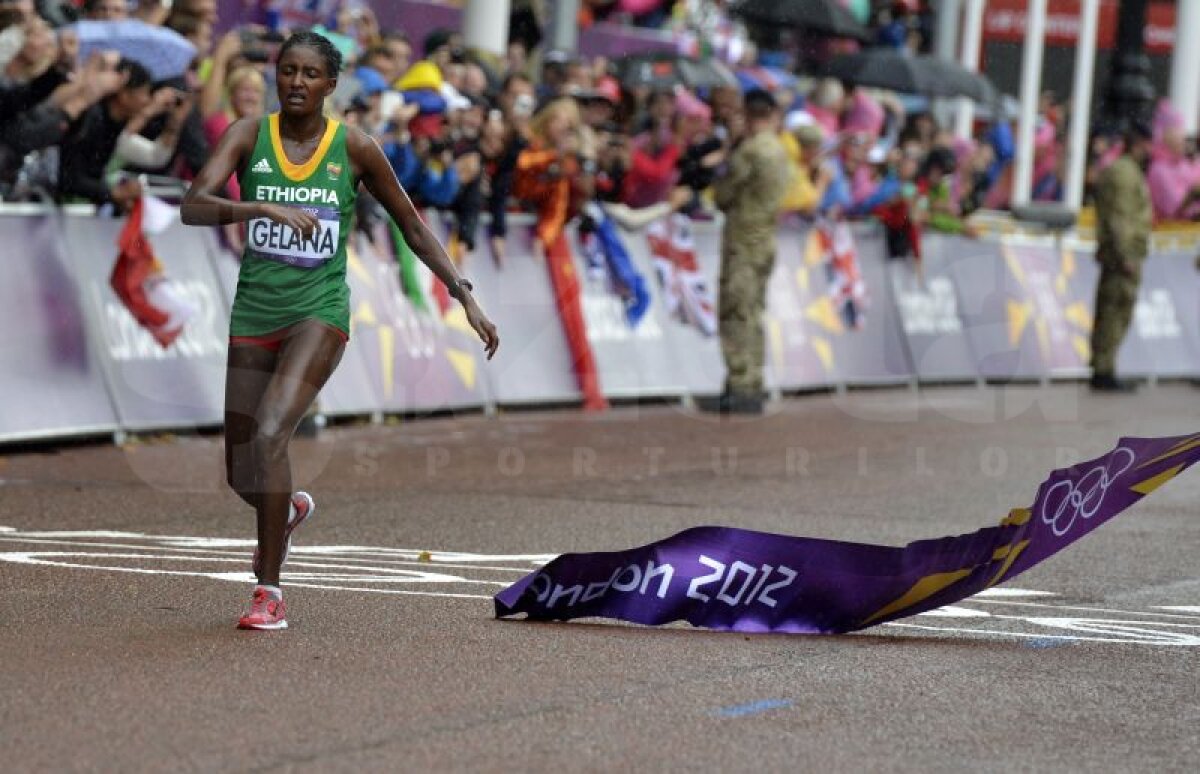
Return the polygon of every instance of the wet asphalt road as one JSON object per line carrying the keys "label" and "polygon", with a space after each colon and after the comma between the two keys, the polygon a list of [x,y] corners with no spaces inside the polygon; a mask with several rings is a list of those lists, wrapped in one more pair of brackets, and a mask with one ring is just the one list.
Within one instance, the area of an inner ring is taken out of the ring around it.
{"label": "wet asphalt road", "polygon": [[567,411],[339,427],[292,447],[297,481],[315,494],[319,512],[298,534],[285,576],[291,628],[284,633],[239,633],[233,625],[247,595],[252,514],[224,488],[218,439],[193,437],[10,455],[0,460],[0,752],[5,770],[598,771],[602,770],[1001,771],[1026,770],[1193,771],[1200,767],[1200,517],[1200,474],[1190,471],[1077,545],[1013,581],[1005,595],[970,599],[948,610],[841,637],[754,636],[600,623],[544,624],[493,620],[490,596],[556,552],[627,548],[699,523],[886,544],[971,531],[1027,504],[1050,469],[1108,451],[1120,435],[1177,435],[1200,429],[1199,391],[1170,384],[1130,397],[1097,397],[1072,384],[1048,388],[889,390],[789,399],[763,419],[718,420],[671,406],[628,407],[595,417]]}

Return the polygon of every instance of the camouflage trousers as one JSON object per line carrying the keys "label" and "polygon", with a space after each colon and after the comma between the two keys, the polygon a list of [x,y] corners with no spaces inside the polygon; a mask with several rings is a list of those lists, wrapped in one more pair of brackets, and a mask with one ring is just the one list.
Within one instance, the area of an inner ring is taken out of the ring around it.
{"label": "camouflage trousers", "polygon": [[1140,276],[1131,276],[1114,268],[1102,264],[1096,299],[1091,343],[1093,375],[1115,375],[1117,352],[1131,322],[1140,282]]}
{"label": "camouflage trousers", "polygon": [[764,240],[723,240],[719,295],[719,329],[723,354],[727,369],[726,392],[759,395],[763,390],[763,372],[765,357],[763,318],[766,302],[767,284],[774,265],[775,246],[773,238]]}

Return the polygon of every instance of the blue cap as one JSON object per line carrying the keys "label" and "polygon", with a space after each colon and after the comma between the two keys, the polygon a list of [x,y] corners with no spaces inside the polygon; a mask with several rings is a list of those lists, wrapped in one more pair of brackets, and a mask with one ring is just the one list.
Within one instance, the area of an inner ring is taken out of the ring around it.
{"label": "blue cap", "polygon": [[355,73],[355,78],[359,81],[363,93],[367,95],[375,95],[387,91],[389,86],[384,76],[378,71],[373,68],[366,66],[360,66]]}

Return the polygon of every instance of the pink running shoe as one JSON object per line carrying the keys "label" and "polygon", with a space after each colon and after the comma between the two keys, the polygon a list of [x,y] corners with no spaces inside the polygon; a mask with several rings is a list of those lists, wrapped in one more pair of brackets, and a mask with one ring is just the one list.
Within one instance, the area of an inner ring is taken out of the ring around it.
{"label": "pink running shoe", "polygon": [[[315,502],[308,492],[299,491],[292,495],[288,522],[284,534],[285,544],[281,564],[287,560],[290,549],[292,532],[315,513]],[[252,572],[256,578],[260,577],[260,551],[256,546],[252,561]]]}
{"label": "pink running shoe", "polygon": [[281,630],[287,628],[286,613],[286,607],[282,597],[276,598],[266,589],[260,587],[255,589],[249,610],[240,617],[238,624],[238,629],[261,630]]}

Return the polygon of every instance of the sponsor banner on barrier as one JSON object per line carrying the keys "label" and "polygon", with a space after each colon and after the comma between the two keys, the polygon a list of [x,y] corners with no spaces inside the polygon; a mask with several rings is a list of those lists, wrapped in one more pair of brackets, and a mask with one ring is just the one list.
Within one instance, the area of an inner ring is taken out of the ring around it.
{"label": "sponsor banner on barrier", "polygon": [[[509,217],[505,254],[500,265],[493,258],[485,235],[481,230],[475,251],[465,257],[459,271],[475,283],[474,295],[497,327],[501,340],[501,347],[494,359],[487,364],[485,372],[492,399],[501,404],[578,401],[581,394],[572,366],[564,332],[556,310],[546,263],[533,258],[531,217]],[[432,223],[439,238],[445,234],[436,218]]]}
{"label": "sponsor banner on barrier", "polygon": [[[589,341],[598,369],[603,393],[609,398],[717,393],[722,388],[724,367],[716,334],[716,278],[719,271],[719,227],[712,223],[694,223],[685,218],[666,218],[634,232],[613,224],[607,247],[623,254],[619,269],[593,243],[591,260],[576,227],[569,229],[568,239],[581,288],[581,303]],[[476,249],[466,260],[461,270],[476,281],[476,295],[501,332],[504,350],[487,366],[494,398],[499,404],[577,400],[580,394],[545,263],[534,258],[529,217],[510,217],[505,259],[499,267],[493,259],[481,230]],[[624,294],[622,281],[635,283],[645,302],[645,308],[631,314],[631,303]]]}
{"label": "sponsor banner on barrier", "polygon": [[1058,355],[1059,369],[1078,370],[1084,354],[1079,349],[1081,344],[1086,347],[1088,327],[1079,313],[1091,308],[1067,278],[1077,264],[1061,266],[1058,253],[1051,244],[1024,243],[1020,245],[981,241],[959,242],[962,252],[950,259],[948,269],[957,289],[959,308],[965,331],[979,374],[986,379],[1037,379],[1051,375],[1054,353]]}
{"label": "sponsor banner on barrier", "polygon": [[0,402],[0,440],[13,440],[116,431],[118,421],[105,385],[98,347],[92,345],[94,328],[85,317],[73,267],[63,256],[59,215],[53,213],[45,215],[0,216],[0,242],[14,247],[5,252],[5,279],[0,285],[0,359],[4,400]]}
{"label": "sponsor banner on barrier", "polygon": [[[485,377],[481,345],[458,302],[452,302],[443,314],[433,302],[428,312],[417,310],[401,288],[397,264],[388,245],[387,232],[381,225],[371,237],[356,231],[349,246],[347,279],[351,289],[352,342],[358,350],[384,411],[424,411],[483,406],[486,401]],[[421,276],[427,287],[433,278],[422,266]]]}
{"label": "sponsor banner on barrier", "polygon": [[[1143,266],[1142,281],[1131,327],[1118,354],[1117,371],[1126,375],[1154,375],[1160,377],[1188,377],[1200,374],[1200,341],[1196,338],[1200,332],[1200,298],[1194,254],[1166,253],[1151,255]],[[1094,264],[1092,254],[1088,253],[1079,259]]]}
{"label": "sponsor banner on barrier", "polygon": [[69,267],[77,280],[88,324],[95,333],[98,348],[104,360],[105,378],[122,428],[135,431],[216,424],[223,422],[224,376],[228,329],[228,306],[209,257],[216,248],[211,230],[185,227],[177,220],[162,233],[149,237],[155,251],[180,296],[196,309],[180,336],[164,350],[147,330],[137,323],[110,287],[109,279],[117,253],[117,237],[125,221],[111,218],[64,216],[63,238]]}
{"label": "sponsor banner on barrier", "polygon": [[[834,337],[834,356],[839,380],[845,383],[876,384],[907,382],[913,378],[913,368],[904,344],[902,323],[896,305],[891,297],[882,230],[873,225],[855,227],[852,232],[867,296],[864,309],[856,323],[847,325],[850,316],[843,311],[844,330]],[[844,307],[850,300],[851,290],[839,286],[838,281],[831,281],[828,292],[834,297],[835,307]],[[814,235],[810,233],[808,250],[813,250]]]}
{"label": "sponsor banner on barrier", "polygon": [[888,260],[890,288],[913,367],[918,379],[932,381],[976,380],[979,374],[967,340],[954,282],[949,269],[952,256],[960,255],[971,246],[968,239],[928,233],[922,240],[922,257],[919,269],[911,260]]}
{"label": "sponsor banner on barrier", "polygon": [[717,307],[720,266],[720,235],[723,221],[695,221],[678,214],[653,224],[642,234],[627,234],[627,243],[639,252],[646,251],[654,268],[651,292],[655,307],[661,315],[676,373],[688,395],[712,395],[721,392],[724,386],[725,368],[717,327]]}
{"label": "sponsor banner on barrier", "polygon": [[830,224],[806,229],[783,228],[780,232],[776,268],[769,289],[767,324],[769,360],[779,387],[791,389],[842,383],[872,384],[905,382],[911,378],[912,370],[901,337],[901,320],[890,297],[881,236],[875,228]]}
{"label": "sponsor banner on barrier", "polygon": [[[805,232],[782,230],[778,237],[775,265],[768,283],[764,325],[766,361],[766,383],[772,390],[783,390],[827,387],[837,382],[831,327],[841,330],[841,325],[832,319],[833,305],[824,294],[824,287],[812,288],[810,271],[816,271],[818,263],[809,266],[805,250]],[[822,318],[826,324],[814,323],[813,317]],[[824,275],[820,274],[819,286],[824,286]]]}
{"label": "sponsor banner on barrier", "polygon": [[1095,275],[1089,270],[1094,264],[1082,261],[1073,251],[1054,245],[1029,245],[1005,242],[1001,244],[1001,254],[1012,276],[1024,292],[1024,300],[1006,309],[1008,323],[1014,336],[1032,335],[1050,377],[1062,376],[1076,377],[1090,375],[1090,310],[1094,304],[1095,290]]}
{"label": "sponsor banner on barrier", "polygon": [[[687,242],[686,226],[679,219],[670,218],[661,224],[654,224],[644,232],[632,232],[614,227],[613,233],[628,261],[625,271],[646,299],[644,312],[635,320],[611,270],[595,259],[587,262],[578,231],[573,228],[569,237],[576,267],[581,277],[582,304],[588,339],[597,362],[603,393],[609,397],[666,396],[687,394],[695,386],[688,379],[696,349],[704,347],[712,337],[704,328],[710,324],[704,315],[713,313],[711,301],[700,297],[706,292],[688,278],[679,264],[668,266],[661,257],[656,261],[651,251],[651,240],[662,239],[662,227],[675,230],[665,238],[674,238],[677,250]],[[693,304],[709,307],[690,312],[699,319],[684,316],[683,311]],[[671,314],[668,304],[677,299],[676,314]]]}

